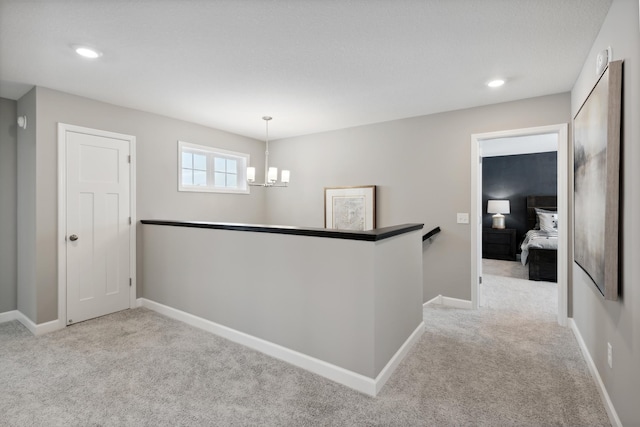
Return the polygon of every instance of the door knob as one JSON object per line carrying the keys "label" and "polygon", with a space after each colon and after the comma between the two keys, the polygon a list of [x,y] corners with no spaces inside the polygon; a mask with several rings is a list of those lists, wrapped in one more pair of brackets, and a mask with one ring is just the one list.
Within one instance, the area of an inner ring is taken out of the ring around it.
{"label": "door knob", "polygon": [[69,239],[70,241],[74,241],[78,240],[78,236],[74,234],[70,236]]}

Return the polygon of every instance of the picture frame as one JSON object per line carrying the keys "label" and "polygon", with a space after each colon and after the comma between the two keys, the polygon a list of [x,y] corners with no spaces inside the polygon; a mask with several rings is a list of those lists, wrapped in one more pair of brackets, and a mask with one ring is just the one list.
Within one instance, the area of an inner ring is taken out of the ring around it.
{"label": "picture frame", "polygon": [[324,208],[325,228],[345,230],[355,230],[362,231],[371,230],[376,228],[376,185],[369,185],[367,186],[337,187],[325,187],[324,192],[325,199]]}
{"label": "picture frame", "polygon": [[618,258],[619,240],[619,209],[622,79],[622,61],[614,61],[609,63],[574,118],[574,261],[588,275],[605,299],[610,300],[618,300],[619,264]]}

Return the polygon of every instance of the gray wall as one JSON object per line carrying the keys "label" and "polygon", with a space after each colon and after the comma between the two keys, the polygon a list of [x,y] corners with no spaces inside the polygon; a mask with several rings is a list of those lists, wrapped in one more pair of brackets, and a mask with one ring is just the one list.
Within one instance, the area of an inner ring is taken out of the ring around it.
{"label": "gray wall", "polygon": [[[640,45],[638,0],[614,0],[600,33],[594,43],[572,92],[572,115],[576,114],[596,81],[595,68],[597,52],[611,46],[614,60],[624,59],[621,176],[621,242],[620,246],[622,295],[619,301],[604,301],[595,286],[581,269],[574,263],[573,274],[573,317],[598,370],[622,424],[626,426],[637,426],[640,422],[640,407],[637,402],[640,391],[640,285],[640,264],[638,258],[640,251],[640,224],[638,220],[640,209],[640,194],[638,190],[640,179],[640,122],[638,118],[640,110]],[[613,346],[613,370],[607,366],[607,342]]]}
{"label": "gray wall", "polygon": [[376,242],[374,253],[374,273],[375,287],[374,291],[375,299],[374,303],[375,367],[375,372],[377,376],[423,320],[422,293],[422,258],[421,254],[423,230],[419,230],[408,235],[402,235]]}
{"label": "gray wall", "polygon": [[422,322],[421,289],[422,263],[420,257],[421,235],[416,231],[374,242],[293,235],[152,225],[146,224],[142,227],[144,251],[141,268],[145,270],[144,298],[169,306],[375,379],[400,347]]}
{"label": "gray wall", "polygon": [[0,313],[17,310],[17,166],[17,127],[16,123],[17,113],[17,101],[0,98]]}
{"label": "gray wall", "polygon": [[[37,236],[37,256],[33,255],[33,250],[25,251],[22,263],[36,263],[36,276],[25,283],[24,291],[28,301],[34,299],[26,293],[37,292],[37,308],[28,306],[25,314],[37,323],[57,320],[57,122],[132,135],[137,137],[137,199],[137,219],[169,219],[264,223],[264,193],[258,190],[249,195],[177,192],[177,141],[181,140],[250,154],[253,163],[260,164],[264,158],[264,142],[161,116],[116,106],[40,87],[36,87],[27,98],[37,104],[37,149],[34,143],[37,168],[23,171],[29,190],[21,207],[27,217],[29,225],[34,225]],[[34,185],[38,203],[31,204],[34,190]],[[141,256],[139,244],[137,257],[139,264]],[[19,112],[21,103],[26,105],[26,99],[20,99]],[[29,133],[34,131],[30,124]]]}
{"label": "gray wall", "polygon": [[26,115],[28,119],[28,125],[26,130],[19,129],[17,135],[18,148],[17,153],[17,162],[18,166],[17,177],[18,181],[17,190],[17,277],[18,281],[17,290],[17,308],[26,316],[37,323],[37,297],[36,266],[37,262],[36,227],[36,180],[37,176],[36,153],[36,130],[37,126],[36,109],[36,92],[34,88],[18,101],[17,111],[18,115]]}
{"label": "gray wall", "polygon": [[275,189],[269,193],[267,208],[268,223],[323,227],[324,187],[374,184],[378,186],[377,215],[378,227],[412,222],[425,224],[424,232],[440,225],[442,231],[424,251],[424,301],[439,295],[471,300],[470,269],[470,226],[456,223],[456,212],[470,212],[470,166],[471,134],[570,122],[570,95],[566,93],[519,101],[400,120],[275,141],[270,148],[270,163],[281,168],[290,168],[293,180],[288,190]]}

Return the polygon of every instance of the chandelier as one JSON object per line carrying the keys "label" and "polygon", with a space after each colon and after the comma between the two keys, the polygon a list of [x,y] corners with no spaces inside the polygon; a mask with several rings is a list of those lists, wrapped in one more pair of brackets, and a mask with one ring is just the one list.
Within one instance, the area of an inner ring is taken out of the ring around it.
{"label": "chandelier", "polygon": [[282,170],[280,183],[277,182],[278,174],[278,169],[275,167],[268,167],[269,148],[269,144],[268,123],[273,118],[269,116],[265,116],[261,118],[265,120],[266,128],[266,139],[265,162],[265,177],[263,183],[255,183],[255,167],[247,167],[247,181],[250,186],[275,187],[287,187],[290,180],[290,170]]}

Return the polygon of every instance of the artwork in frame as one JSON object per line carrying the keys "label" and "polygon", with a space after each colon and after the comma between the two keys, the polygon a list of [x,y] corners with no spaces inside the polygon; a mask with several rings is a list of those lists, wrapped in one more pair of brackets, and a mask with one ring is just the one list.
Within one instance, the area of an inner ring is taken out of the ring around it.
{"label": "artwork in frame", "polygon": [[376,229],[376,185],[368,186],[342,187],[324,188],[325,200],[325,228],[347,230],[357,230],[362,231]]}
{"label": "artwork in frame", "polygon": [[592,280],[602,295],[609,300],[618,300],[618,290],[619,186],[622,71],[622,61],[614,61],[609,64],[574,118],[574,260]]}

